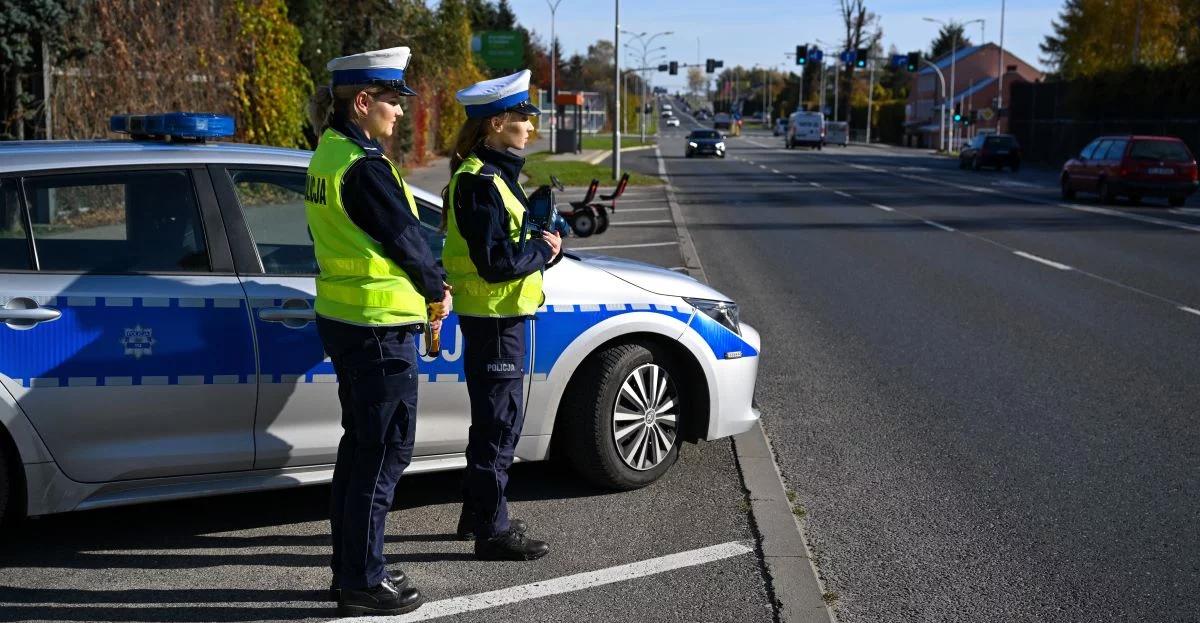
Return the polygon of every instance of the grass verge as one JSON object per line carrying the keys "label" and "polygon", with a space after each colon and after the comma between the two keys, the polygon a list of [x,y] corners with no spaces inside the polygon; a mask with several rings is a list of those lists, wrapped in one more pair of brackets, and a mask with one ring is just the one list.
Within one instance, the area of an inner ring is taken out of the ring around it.
{"label": "grass verge", "polygon": [[[549,175],[555,175],[565,186],[587,186],[593,178],[600,179],[602,188],[607,192],[612,189],[604,187],[613,185],[611,178],[611,165],[593,165],[579,161],[547,161],[548,152],[538,152],[527,157],[523,171],[530,178],[525,187],[531,188],[549,183]],[[662,185],[661,179],[629,171],[630,176],[629,185]]]}

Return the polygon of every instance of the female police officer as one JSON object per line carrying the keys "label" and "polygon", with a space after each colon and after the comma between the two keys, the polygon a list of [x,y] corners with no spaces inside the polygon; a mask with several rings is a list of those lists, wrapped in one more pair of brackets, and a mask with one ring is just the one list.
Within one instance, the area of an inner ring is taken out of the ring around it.
{"label": "female police officer", "polygon": [[440,322],[449,311],[450,297],[442,273],[420,231],[415,202],[392,162],[384,155],[379,141],[389,139],[401,113],[400,98],[415,94],[403,81],[410,54],[406,46],[337,58],[328,63],[333,82],[314,96],[310,112],[315,127],[324,128],[307,173],[306,212],[318,266],[315,307],[318,332],[337,372],[344,433],[339,444],[331,497],[332,572],[341,615],[398,614],[418,608],[424,599],[402,573],[387,573],[383,553],[385,519],[400,475],[410,462],[413,450],[417,399],[415,332],[427,321]]}
{"label": "female police officer", "polygon": [[465,105],[468,119],[459,133],[451,160],[452,179],[447,189],[444,218],[447,234],[442,259],[456,297],[456,307],[464,340],[464,366],[471,408],[464,507],[459,532],[474,535],[476,557],[486,560],[534,560],[550,551],[546,543],[526,538],[524,522],[509,519],[504,489],[523,422],[522,374],[526,355],[526,321],[543,303],[541,271],[560,253],[561,237],[548,231],[522,247],[520,240],[527,199],[517,180],[525,160],[507,149],[524,149],[532,126],[527,119],[540,111],[528,103],[529,70],[509,76],[481,82],[459,91],[456,98]]}

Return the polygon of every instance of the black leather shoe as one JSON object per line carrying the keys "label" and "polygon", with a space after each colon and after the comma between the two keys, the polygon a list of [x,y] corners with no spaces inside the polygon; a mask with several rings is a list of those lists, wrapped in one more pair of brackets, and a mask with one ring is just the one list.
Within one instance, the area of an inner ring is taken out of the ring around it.
{"label": "black leather shoe", "polygon": [[395,615],[407,613],[417,609],[424,603],[424,598],[416,588],[400,588],[393,584],[390,579],[385,579],[381,584],[361,590],[353,589],[342,590],[338,602],[338,612],[340,616]]}
{"label": "black leather shoe", "polygon": [[[475,539],[475,535],[469,518],[465,514],[460,516],[457,531],[457,536],[459,540],[468,541]],[[510,530],[524,534],[527,530],[527,524],[523,520],[517,519],[510,519]]]}
{"label": "black leather shoe", "polygon": [[506,560],[513,561],[534,560],[545,556],[550,549],[547,543],[529,538],[523,533],[511,530],[506,534],[489,539],[475,540],[475,553],[477,558],[481,560]]}
{"label": "black leather shoe", "polygon": [[[402,590],[409,586],[410,580],[402,570],[388,571],[388,578],[397,589]],[[340,590],[336,577],[331,583],[329,591],[330,601],[338,601],[340,596]]]}

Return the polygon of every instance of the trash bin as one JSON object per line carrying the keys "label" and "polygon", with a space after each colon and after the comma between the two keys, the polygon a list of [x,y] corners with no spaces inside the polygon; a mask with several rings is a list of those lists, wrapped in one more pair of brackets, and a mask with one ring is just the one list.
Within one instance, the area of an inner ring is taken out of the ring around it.
{"label": "trash bin", "polygon": [[573,153],[577,151],[578,143],[578,139],[577,130],[573,129],[557,129],[556,136],[555,153],[561,154],[564,153]]}

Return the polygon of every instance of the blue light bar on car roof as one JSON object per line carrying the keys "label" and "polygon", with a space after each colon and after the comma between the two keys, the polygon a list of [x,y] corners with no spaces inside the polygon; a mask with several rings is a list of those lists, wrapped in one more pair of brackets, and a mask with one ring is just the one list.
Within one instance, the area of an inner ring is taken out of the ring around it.
{"label": "blue light bar on car roof", "polygon": [[175,112],[149,115],[115,115],[110,118],[110,128],[113,132],[130,134],[134,138],[165,138],[202,141],[208,139],[232,136],[235,131],[235,124],[232,116],[211,113]]}

